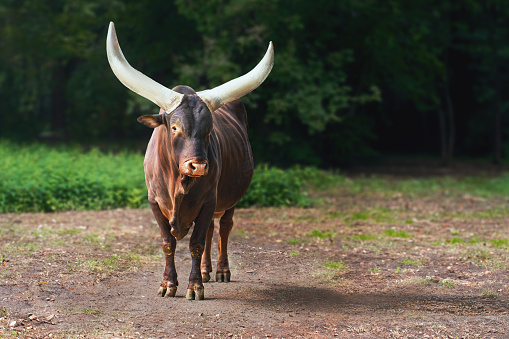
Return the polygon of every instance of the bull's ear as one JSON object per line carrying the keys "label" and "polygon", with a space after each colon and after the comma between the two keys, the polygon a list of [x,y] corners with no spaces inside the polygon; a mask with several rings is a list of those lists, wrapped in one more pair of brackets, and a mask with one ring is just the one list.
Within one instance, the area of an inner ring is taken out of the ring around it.
{"label": "bull's ear", "polygon": [[163,122],[163,114],[158,114],[154,115],[147,115],[139,117],[138,117],[137,121],[151,128],[154,128],[159,126],[164,123]]}

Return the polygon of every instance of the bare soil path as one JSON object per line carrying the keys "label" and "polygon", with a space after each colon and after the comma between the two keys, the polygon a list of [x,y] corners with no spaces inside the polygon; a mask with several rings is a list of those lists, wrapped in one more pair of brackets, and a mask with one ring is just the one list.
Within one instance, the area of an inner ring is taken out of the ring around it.
{"label": "bare soil path", "polygon": [[163,261],[158,228],[149,210],[120,210],[93,212],[71,212],[44,214],[5,214],[0,216],[0,338],[259,338],[509,338],[509,216],[504,199],[486,200],[468,196],[454,198],[446,196],[414,197],[365,193],[353,194],[336,189],[321,194],[322,204],[313,208],[241,209],[237,211],[230,249],[232,283],[206,283],[204,301],[185,300],[185,288],[190,268],[188,237],[178,243],[176,261],[180,284],[176,298],[162,298],[155,296],[162,277]]}

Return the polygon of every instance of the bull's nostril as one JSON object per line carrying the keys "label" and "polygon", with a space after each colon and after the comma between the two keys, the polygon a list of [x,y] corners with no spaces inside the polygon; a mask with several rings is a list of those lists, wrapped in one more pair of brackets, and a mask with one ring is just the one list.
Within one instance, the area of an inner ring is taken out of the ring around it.
{"label": "bull's nostril", "polygon": [[208,170],[208,165],[207,161],[203,161],[203,162],[199,161],[195,162],[196,161],[189,160],[182,166],[184,174],[190,176],[201,176],[206,174]]}

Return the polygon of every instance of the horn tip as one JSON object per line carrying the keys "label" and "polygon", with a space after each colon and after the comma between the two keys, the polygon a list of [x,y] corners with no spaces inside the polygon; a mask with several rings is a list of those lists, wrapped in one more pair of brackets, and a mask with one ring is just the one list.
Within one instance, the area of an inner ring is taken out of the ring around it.
{"label": "horn tip", "polygon": [[270,40],[269,45],[267,51],[267,53],[269,53],[273,59],[274,52],[274,48],[272,40],[271,42]]}
{"label": "horn tip", "polygon": [[111,21],[109,25],[107,36],[107,45],[113,45],[116,43],[117,37],[115,27],[113,22]]}

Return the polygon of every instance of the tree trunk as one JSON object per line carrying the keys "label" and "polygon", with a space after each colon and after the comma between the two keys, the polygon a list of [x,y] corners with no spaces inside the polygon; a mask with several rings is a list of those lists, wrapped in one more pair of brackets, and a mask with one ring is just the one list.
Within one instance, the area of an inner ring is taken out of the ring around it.
{"label": "tree trunk", "polygon": [[501,131],[501,115],[502,117],[500,98],[497,92],[496,103],[494,113],[494,120],[493,151],[493,156],[492,160],[494,164],[501,164],[501,146],[502,142]]}
{"label": "tree trunk", "polygon": [[53,139],[65,139],[67,136],[66,111],[67,107],[66,90],[67,81],[77,64],[77,60],[73,59],[63,64],[57,61],[58,67],[57,65],[53,71],[52,84],[51,104],[50,135],[46,137]]}
{"label": "tree trunk", "polygon": [[59,67],[57,66],[53,73],[53,80],[52,78],[53,85],[51,97],[51,118],[50,122],[51,130],[51,137],[55,137],[59,138],[64,134],[65,128],[65,108],[66,104],[65,91],[65,84],[64,71],[63,67]]}
{"label": "tree trunk", "polygon": [[448,149],[449,149],[448,144],[447,132],[447,128],[445,116],[443,108],[439,105],[437,109],[438,116],[439,122],[440,135],[441,155],[441,162],[443,166],[447,166],[448,165],[450,161]]}
{"label": "tree trunk", "polygon": [[454,153],[455,141],[455,115],[454,108],[450,94],[448,86],[448,80],[444,85],[444,91],[445,101],[447,108],[447,113],[449,132],[447,146],[447,164],[451,161]]}

